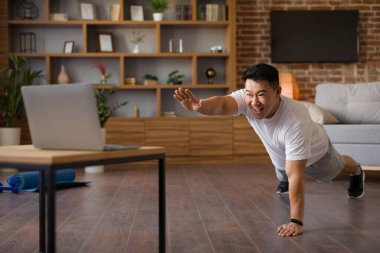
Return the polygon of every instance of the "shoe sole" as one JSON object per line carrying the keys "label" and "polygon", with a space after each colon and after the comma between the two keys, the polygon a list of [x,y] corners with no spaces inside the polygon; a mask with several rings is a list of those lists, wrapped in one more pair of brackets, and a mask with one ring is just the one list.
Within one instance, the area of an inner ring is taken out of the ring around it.
{"label": "shoe sole", "polygon": [[275,193],[279,195],[288,194],[288,191],[284,192],[277,192]]}
{"label": "shoe sole", "polygon": [[354,196],[349,196],[347,193],[347,198],[352,199],[356,198],[360,198],[364,196],[365,190],[365,174],[364,170],[362,170],[363,176],[363,192],[361,193],[362,194],[356,197]]}

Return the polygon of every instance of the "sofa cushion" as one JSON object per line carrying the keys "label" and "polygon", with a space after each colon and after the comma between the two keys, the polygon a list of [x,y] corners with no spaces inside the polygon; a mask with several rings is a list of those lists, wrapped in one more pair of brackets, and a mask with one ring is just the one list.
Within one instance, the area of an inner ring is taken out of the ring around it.
{"label": "sofa cushion", "polygon": [[312,103],[301,101],[300,102],[308,109],[311,119],[314,121],[320,124],[334,124],[339,123],[339,122],[336,117],[326,110]]}
{"label": "sofa cushion", "polygon": [[375,82],[371,83],[344,84],[328,83],[317,85],[315,101],[316,104],[332,113],[341,123],[355,124],[359,123],[370,124],[380,123],[380,82]]}
{"label": "sofa cushion", "polygon": [[338,143],[345,144],[343,143],[360,144],[380,144],[380,124],[338,124],[336,125],[324,125],[325,130],[329,136],[332,143]]}

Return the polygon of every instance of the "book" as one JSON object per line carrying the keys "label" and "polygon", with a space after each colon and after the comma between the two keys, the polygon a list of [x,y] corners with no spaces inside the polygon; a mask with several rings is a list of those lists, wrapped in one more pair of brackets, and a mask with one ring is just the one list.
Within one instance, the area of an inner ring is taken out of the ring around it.
{"label": "book", "polygon": [[206,5],[204,4],[202,4],[198,6],[197,11],[197,20],[203,21],[206,20]]}
{"label": "book", "polygon": [[192,6],[188,4],[177,4],[175,10],[176,8],[176,19],[179,20],[191,20],[192,18]]}
{"label": "book", "polygon": [[111,20],[114,21],[119,21],[120,19],[120,4],[112,4],[111,7]]}

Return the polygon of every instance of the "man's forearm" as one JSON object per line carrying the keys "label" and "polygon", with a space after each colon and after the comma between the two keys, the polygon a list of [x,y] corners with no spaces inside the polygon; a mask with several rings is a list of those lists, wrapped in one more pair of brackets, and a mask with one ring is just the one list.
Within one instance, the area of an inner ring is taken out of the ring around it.
{"label": "man's forearm", "polygon": [[198,112],[202,114],[211,116],[218,115],[226,115],[225,104],[225,97],[215,96],[206,99],[202,99],[201,102],[201,106]]}
{"label": "man's forearm", "polygon": [[304,201],[305,203],[304,196],[304,181],[303,177],[295,176],[293,176],[289,178],[289,194],[291,213],[290,211],[291,218],[297,219],[303,221],[304,217]]}

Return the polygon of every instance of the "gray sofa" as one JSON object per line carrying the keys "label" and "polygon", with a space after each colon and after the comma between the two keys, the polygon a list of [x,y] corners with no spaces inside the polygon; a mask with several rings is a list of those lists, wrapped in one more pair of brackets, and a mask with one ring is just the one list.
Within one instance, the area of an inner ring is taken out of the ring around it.
{"label": "gray sofa", "polygon": [[380,82],[375,82],[371,83],[351,84],[335,84],[329,83],[317,85],[316,90],[315,104],[331,113],[337,119],[338,123],[332,124],[327,124],[330,122],[324,122],[324,126],[335,148],[341,153],[353,157],[356,161],[365,166],[380,166]]}

